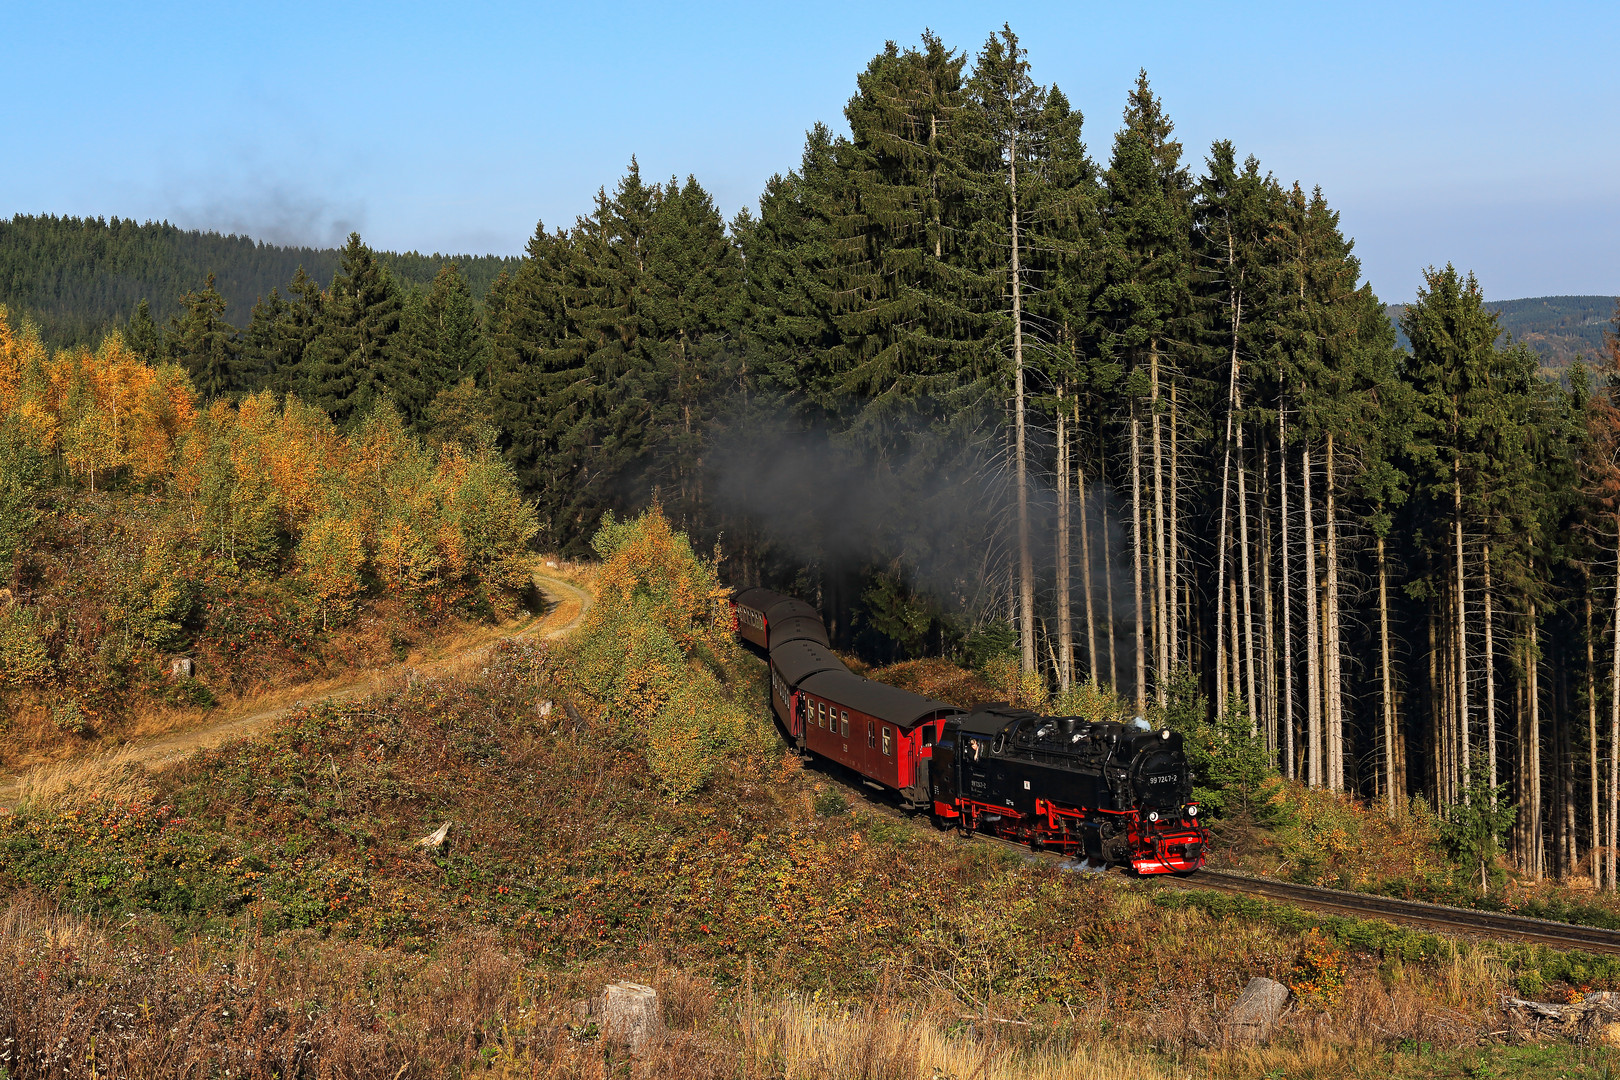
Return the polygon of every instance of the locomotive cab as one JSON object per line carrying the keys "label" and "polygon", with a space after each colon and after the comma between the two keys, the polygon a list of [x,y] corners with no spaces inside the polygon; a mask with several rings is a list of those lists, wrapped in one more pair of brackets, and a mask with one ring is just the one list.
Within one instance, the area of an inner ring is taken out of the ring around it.
{"label": "locomotive cab", "polygon": [[1074,717],[1048,717],[998,704],[946,720],[933,753],[930,788],[936,819],[955,822],[968,831],[986,830],[1004,838],[1130,865],[1139,873],[1190,872],[1202,865],[1204,836],[1196,821],[1196,807],[1189,803],[1190,778],[1180,733],[1149,730],[1145,724],[1093,723]]}

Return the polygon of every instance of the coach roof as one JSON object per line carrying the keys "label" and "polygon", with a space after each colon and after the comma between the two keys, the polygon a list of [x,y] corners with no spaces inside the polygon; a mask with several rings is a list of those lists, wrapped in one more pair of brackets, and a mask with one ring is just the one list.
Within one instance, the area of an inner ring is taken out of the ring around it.
{"label": "coach roof", "polygon": [[809,617],[820,621],[820,614],[813,606],[769,589],[755,587],[740,590],[733,594],[732,603],[762,612],[768,624],[774,624],[783,619],[799,617]]}
{"label": "coach roof", "polygon": [[732,596],[733,603],[751,608],[764,613],[778,603],[790,599],[784,595],[771,590],[759,587],[751,587],[738,590]]}
{"label": "coach roof", "polygon": [[814,641],[796,640],[771,649],[770,662],[790,688],[797,689],[802,681],[818,672],[839,671],[849,674],[844,665],[827,647]]}
{"label": "coach roof", "polygon": [[785,618],[770,618],[768,630],[770,643],[773,649],[784,643],[797,640],[805,640],[814,641],[824,646],[829,644],[828,636],[824,625],[819,617],[799,615]]}
{"label": "coach roof", "polygon": [[885,683],[865,679],[844,670],[819,672],[804,679],[800,689],[873,717],[903,728],[909,728],[921,720],[943,713],[958,713],[959,709],[941,701],[930,699]]}
{"label": "coach roof", "polygon": [[816,608],[802,601],[783,596],[764,610],[768,623],[772,626],[788,618],[813,618],[820,623],[821,617]]}

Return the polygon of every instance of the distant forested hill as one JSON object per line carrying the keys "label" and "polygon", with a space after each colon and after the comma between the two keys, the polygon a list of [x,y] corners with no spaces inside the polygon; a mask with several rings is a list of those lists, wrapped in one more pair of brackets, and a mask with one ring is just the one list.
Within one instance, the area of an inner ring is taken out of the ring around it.
{"label": "distant forested hill", "polygon": [[[138,223],[132,220],[21,215],[0,221],[0,304],[35,320],[49,345],[91,343],[109,328],[124,324],[142,298],[149,302],[153,318],[161,325],[180,310],[181,295],[204,287],[210,272],[227,303],[226,319],[245,326],[254,301],[278,287],[284,290],[299,266],[324,285],[338,267],[339,250],[276,246],[241,236],[181,229],[168,223]],[[471,291],[480,299],[502,270],[516,267],[518,258],[498,257],[410,253],[377,253],[403,289],[428,285],[441,265],[456,260]]]}
{"label": "distant forested hill", "polygon": [[[1611,296],[1554,296],[1489,302],[1484,307],[1498,314],[1500,327],[1515,339],[1528,345],[1540,356],[1543,367],[1550,371],[1564,371],[1581,355],[1591,362],[1603,352],[1605,331],[1612,329],[1618,298]],[[1400,347],[1407,348],[1409,343],[1399,329],[1399,320],[1405,305],[1387,305],[1387,314],[1396,325]]]}

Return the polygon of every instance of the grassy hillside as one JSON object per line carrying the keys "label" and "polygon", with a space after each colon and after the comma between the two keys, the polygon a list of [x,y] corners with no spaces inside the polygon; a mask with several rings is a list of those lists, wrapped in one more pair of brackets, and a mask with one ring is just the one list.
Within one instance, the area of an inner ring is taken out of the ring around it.
{"label": "grassy hillside", "polygon": [[[1505,333],[1530,346],[1540,357],[1544,369],[1555,372],[1564,371],[1583,355],[1589,365],[1604,352],[1605,333],[1612,330],[1619,298],[1610,296],[1557,296],[1488,302],[1485,306],[1499,315],[1499,324]],[[1401,348],[1409,344],[1397,328],[1405,305],[1387,305],[1386,312],[1396,325]]]}
{"label": "grassy hillside", "polygon": [[[187,291],[202,289],[210,272],[227,303],[226,319],[245,327],[254,302],[273,288],[285,288],[300,265],[321,284],[330,281],[338,265],[338,250],[271,245],[242,236],[178,228],[166,222],[19,215],[0,222],[0,304],[35,321],[48,345],[91,344],[107,330],[125,323],[141,299],[147,299],[160,326],[180,310],[179,300]],[[378,258],[405,288],[427,285],[444,262],[457,261],[474,295],[481,298],[502,270],[516,267],[515,257],[425,254],[378,252]]]}
{"label": "grassy hillside", "polygon": [[[1620,987],[1620,962],[1510,946],[1461,945],[1382,924],[1311,916],[1276,905],[1073,874],[1000,845],[957,838],[868,802],[784,752],[766,716],[764,666],[731,643],[714,571],[656,514],[603,531],[597,602],[578,636],[558,646],[510,645],[470,680],[416,681],[361,702],[300,710],[267,736],[152,775],[89,770],[65,795],[35,800],[0,825],[0,1033],[21,1059],[95,1060],[102,1075],[182,1075],[190,1062],[288,1076],[572,1076],[999,1078],[1227,1076],[1600,1076],[1614,1056],[1478,1046],[1501,1026],[1495,998],[1506,988]],[[623,1063],[569,1004],[627,976],[660,988],[668,1033],[637,1064]],[[1299,1002],[1275,1044],[1261,1051],[1211,1045],[1211,1016],[1261,973],[1287,981]],[[447,847],[427,853],[416,840],[449,821]]]}

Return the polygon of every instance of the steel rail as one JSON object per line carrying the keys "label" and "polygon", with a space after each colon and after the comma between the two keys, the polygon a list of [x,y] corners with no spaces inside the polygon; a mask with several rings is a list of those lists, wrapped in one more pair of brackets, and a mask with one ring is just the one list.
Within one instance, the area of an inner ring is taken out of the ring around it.
{"label": "steel rail", "polygon": [[1377,918],[1467,934],[1507,938],[1568,949],[1620,955],[1620,931],[1555,921],[1304,885],[1232,872],[1205,868],[1188,877],[1155,881],[1162,886],[1185,889],[1207,889],[1255,896],[1364,919]]}

